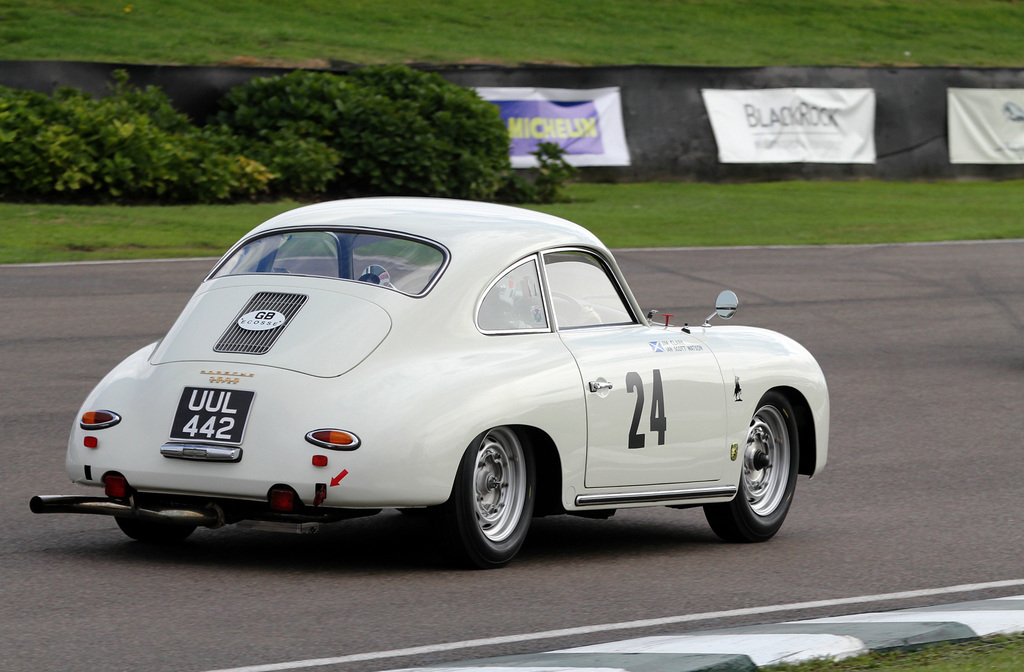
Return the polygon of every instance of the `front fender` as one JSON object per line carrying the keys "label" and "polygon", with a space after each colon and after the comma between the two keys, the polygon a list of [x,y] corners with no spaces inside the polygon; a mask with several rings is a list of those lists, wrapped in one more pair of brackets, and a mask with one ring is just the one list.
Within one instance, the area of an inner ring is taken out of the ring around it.
{"label": "front fender", "polygon": [[[717,358],[726,382],[733,382],[733,394],[728,406],[728,428],[731,442],[743,445],[750,420],[762,395],[770,389],[789,388],[801,396],[810,412],[814,428],[814,445],[805,447],[813,450],[815,455],[814,466],[809,475],[817,475],[824,468],[828,453],[830,413],[830,399],[824,375],[816,360],[804,347],[791,338],[769,330],[751,327],[716,326],[693,331],[694,335],[707,344]],[[738,476],[738,461],[733,464]]]}

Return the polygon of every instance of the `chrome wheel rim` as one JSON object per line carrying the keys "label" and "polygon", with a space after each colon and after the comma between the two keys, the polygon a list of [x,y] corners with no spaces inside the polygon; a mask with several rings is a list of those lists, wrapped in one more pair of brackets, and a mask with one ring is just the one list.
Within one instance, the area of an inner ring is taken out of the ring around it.
{"label": "chrome wheel rim", "polygon": [[521,518],[526,496],[526,466],[522,447],[514,432],[503,427],[490,430],[482,440],[475,458],[473,480],[474,511],[478,528],[486,538],[493,542],[500,542],[508,538],[516,528]]}
{"label": "chrome wheel rim", "polygon": [[772,514],[782,503],[786,493],[790,469],[790,440],[788,426],[781,411],[773,406],[764,406],[757,411],[752,419],[748,432],[743,467],[743,484],[748,504],[755,514],[762,517]]}

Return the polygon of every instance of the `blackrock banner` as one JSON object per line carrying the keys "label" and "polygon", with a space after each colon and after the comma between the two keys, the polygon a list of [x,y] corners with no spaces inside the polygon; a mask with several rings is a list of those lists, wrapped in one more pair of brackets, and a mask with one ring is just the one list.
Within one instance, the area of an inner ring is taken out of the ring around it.
{"label": "blackrock banner", "polygon": [[1024,89],[981,89],[949,88],[947,92],[949,147],[951,164],[1024,164]]}
{"label": "blackrock banner", "polygon": [[510,156],[512,168],[531,168],[537,166],[537,159],[529,153],[536,151],[540,142],[553,142],[566,151],[565,160],[572,166],[630,166],[630,158],[624,131],[619,87],[586,90],[516,87],[480,87],[475,89],[482,98],[493,103],[498,107],[511,139]]}
{"label": "blackrock banner", "polygon": [[703,89],[702,94],[719,152],[719,161],[723,163],[841,163],[872,164],[876,162],[874,139],[875,109],[875,93],[873,89],[784,88],[753,90],[721,90]]}

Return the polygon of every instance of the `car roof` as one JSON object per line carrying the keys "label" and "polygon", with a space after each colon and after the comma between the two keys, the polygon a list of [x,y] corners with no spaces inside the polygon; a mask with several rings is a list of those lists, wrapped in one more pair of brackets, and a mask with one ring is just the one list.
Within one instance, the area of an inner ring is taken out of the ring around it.
{"label": "car roof", "polygon": [[444,245],[455,256],[464,251],[476,255],[491,255],[503,259],[515,259],[540,249],[581,246],[608,251],[597,237],[584,228],[565,219],[518,207],[479,202],[431,198],[390,197],[386,198],[359,198],[326,202],[302,207],[278,215],[251,230],[244,238],[286,228],[303,227],[352,227],[385,230],[428,239]]}

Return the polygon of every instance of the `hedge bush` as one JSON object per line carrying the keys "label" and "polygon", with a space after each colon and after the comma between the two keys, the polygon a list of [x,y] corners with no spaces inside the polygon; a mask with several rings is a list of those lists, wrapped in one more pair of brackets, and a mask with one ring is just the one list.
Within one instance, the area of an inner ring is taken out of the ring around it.
{"label": "hedge bush", "polygon": [[265,166],[241,154],[224,154],[221,144],[206,138],[181,114],[173,110],[165,95],[157,89],[135,90],[128,88],[126,76],[120,74],[110,96],[97,101],[74,89],[62,89],[52,98],[40,94],[0,87],[0,196],[7,198],[106,201],[160,200],[173,202],[226,200],[265,192],[272,176]]}
{"label": "hedge bush", "polygon": [[282,134],[323,142],[338,152],[339,186],[347,193],[394,195],[419,195],[476,199],[493,199],[509,169],[508,136],[496,107],[480,99],[474,92],[450,83],[436,74],[417,71],[403,66],[370,66],[343,77],[327,73],[298,71],[279,77],[257,79],[236,88],[224,97],[214,121],[237,135],[265,143]]}
{"label": "hedge bush", "polygon": [[308,197],[316,195],[410,195],[521,202],[562,198],[560,184],[570,173],[559,155],[538,154],[541,164],[533,184],[512,172],[508,156],[508,136],[496,106],[480,99],[474,92],[444,81],[440,76],[400,66],[372,66],[343,77],[327,73],[299,71],[277,77],[255,79],[230,91],[206,126],[199,127],[173,108],[165,94],[152,86],[142,90],[130,87],[125,72],[117,72],[109,96],[98,100],[70,88],[52,96],[0,87],[0,198],[81,201],[215,202],[264,197]]}

